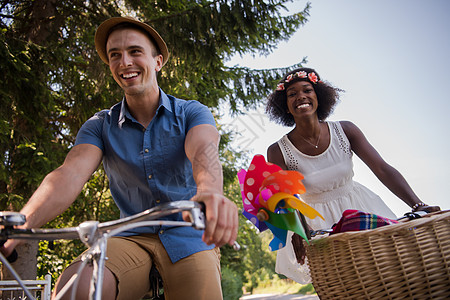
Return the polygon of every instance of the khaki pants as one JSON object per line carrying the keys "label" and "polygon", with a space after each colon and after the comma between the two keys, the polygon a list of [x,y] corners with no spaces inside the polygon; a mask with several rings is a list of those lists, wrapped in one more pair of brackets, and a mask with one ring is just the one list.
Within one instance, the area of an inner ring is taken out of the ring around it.
{"label": "khaki pants", "polygon": [[[150,289],[149,273],[153,263],[157,267],[163,281],[165,300],[188,300],[193,299],[218,300],[222,299],[220,267],[220,250],[216,248],[211,250],[199,252],[182,259],[173,264],[159,239],[157,234],[143,234],[138,236],[124,237],[113,237],[108,240],[106,266],[114,275],[118,281],[117,299],[141,299]],[[79,257],[74,261],[79,261]]]}

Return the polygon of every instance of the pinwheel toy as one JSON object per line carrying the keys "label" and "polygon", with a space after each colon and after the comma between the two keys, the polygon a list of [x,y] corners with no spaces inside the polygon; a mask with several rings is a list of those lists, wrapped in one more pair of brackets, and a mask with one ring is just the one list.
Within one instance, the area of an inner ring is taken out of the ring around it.
{"label": "pinwheel toy", "polygon": [[272,251],[276,251],[286,245],[286,238],[288,230],[295,232],[308,242],[305,231],[295,210],[299,211],[305,216],[312,219],[316,217],[322,217],[318,212],[294,195],[305,193],[305,188],[302,182],[303,175],[296,171],[287,171],[272,163],[266,162],[263,155],[255,155],[247,171],[243,169],[238,172],[238,177],[240,185],[243,202],[243,213],[261,232],[269,228],[274,236],[273,240],[270,242],[269,247]]}

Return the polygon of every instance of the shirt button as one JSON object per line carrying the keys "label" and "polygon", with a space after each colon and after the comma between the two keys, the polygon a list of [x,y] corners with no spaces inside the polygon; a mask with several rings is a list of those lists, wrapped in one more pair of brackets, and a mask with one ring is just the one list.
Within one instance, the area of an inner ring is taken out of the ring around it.
{"label": "shirt button", "polygon": [[146,154],[147,153],[149,152],[149,149],[146,149],[144,150]]}
{"label": "shirt button", "polygon": [[151,179],[152,177],[152,175],[148,175],[148,179]]}

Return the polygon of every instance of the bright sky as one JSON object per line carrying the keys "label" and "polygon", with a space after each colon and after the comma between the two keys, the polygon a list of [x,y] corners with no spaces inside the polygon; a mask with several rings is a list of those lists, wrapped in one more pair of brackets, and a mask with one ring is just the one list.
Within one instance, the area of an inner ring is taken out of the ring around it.
{"label": "bright sky", "polygon": [[[417,0],[366,0],[311,0],[312,5],[309,20],[288,42],[280,44],[271,56],[253,59],[249,56],[232,60],[229,65],[237,64],[254,68],[266,68],[285,67],[300,62],[305,55],[309,61],[305,66],[315,68],[323,79],[346,91],[330,120],[350,120],[358,126],[385,160],[400,171],[423,202],[439,206],[443,209],[450,209],[450,199],[446,186],[450,184],[450,125],[448,115],[450,108],[449,90],[450,84],[450,1],[444,0],[421,1]],[[281,127],[267,120],[262,110],[248,112],[246,117],[241,116],[227,122],[243,135],[237,139],[237,145],[252,150],[251,154],[266,154],[267,147],[292,129],[287,127]],[[355,155],[355,179],[379,195],[399,217],[410,209],[386,188]],[[296,1],[290,7],[291,12],[301,11],[307,1]]]}

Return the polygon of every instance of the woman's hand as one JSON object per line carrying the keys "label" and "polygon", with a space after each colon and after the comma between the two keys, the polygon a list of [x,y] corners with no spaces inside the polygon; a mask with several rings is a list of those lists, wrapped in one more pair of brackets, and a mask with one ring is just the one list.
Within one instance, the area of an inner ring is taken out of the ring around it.
{"label": "woman's hand", "polygon": [[292,236],[291,240],[296,258],[298,263],[300,263],[302,266],[305,262],[306,252],[306,248],[304,247],[303,240],[298,234],[294,233]]}
{"label": "woman's hand", "polygon": [[440,207],[438,206],[433,206],[425,205],[421,205],[423,206],[419,206],[416,210],[413,210],[413,212],[418,211],[424,211],[428,213],[437,212],[437,211],[441,211]]}

